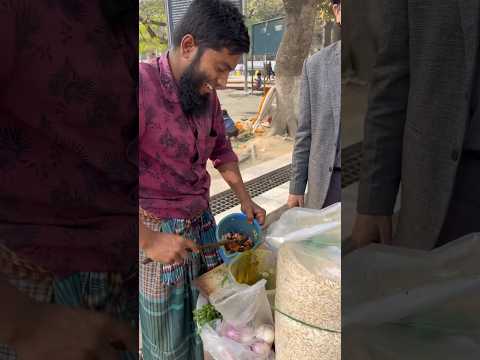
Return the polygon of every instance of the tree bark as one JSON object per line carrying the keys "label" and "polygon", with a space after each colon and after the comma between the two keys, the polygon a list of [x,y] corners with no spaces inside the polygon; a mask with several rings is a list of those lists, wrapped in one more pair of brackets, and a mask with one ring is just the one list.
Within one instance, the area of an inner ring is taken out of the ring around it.
{"label": "tree bark", "polygon": [[277,115],[272,124],[272,135],[283,135],[286,133],[293,138],[296,133],[298,125],[298,101],[299,89],[304,59],[308,56],[312,41],[316,11],[316,6],[321,0],[283,0],[286,14],[286,28],[278,52],[276,60],[276,87],[278,91],[277,98],[277,102],[278,110]]}

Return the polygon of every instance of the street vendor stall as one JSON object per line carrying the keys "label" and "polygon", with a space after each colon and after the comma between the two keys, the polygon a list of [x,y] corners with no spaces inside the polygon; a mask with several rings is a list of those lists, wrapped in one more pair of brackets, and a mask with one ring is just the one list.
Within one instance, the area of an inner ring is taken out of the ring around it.
{"label": "street vendor stall", "polygon": [[324,210],[292,209],[284,213],[260,238],[262,243],[254,249],[237,255],[232,260],[197,279],[196,284],[201,293],[195,314],[198,328],[204,344],[205,351],[216,360],[269,360],[273,359],[318,360],[340,359],[340,291],[341,287],[340,266],[340,205],[336,204]]}

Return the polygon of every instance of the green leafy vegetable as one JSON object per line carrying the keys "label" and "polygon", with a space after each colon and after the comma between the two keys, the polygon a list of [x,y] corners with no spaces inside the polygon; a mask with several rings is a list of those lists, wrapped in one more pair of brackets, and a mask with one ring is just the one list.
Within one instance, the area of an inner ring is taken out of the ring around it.
{"label": "green leafy vegetable", "polygon": [[215,309],[213,305],[209,304],[205,305],[199,309],[193,311],[193,316],[199,330],[205,325],[213,321],[218,319],[222,319],[222,315]]}

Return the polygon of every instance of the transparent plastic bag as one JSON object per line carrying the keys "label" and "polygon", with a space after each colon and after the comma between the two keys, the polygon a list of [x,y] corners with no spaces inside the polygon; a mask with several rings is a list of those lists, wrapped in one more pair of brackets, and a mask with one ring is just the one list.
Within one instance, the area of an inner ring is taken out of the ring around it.
{"label": "transparent plastic bag", "polygon": [[472,359],[472,354],[480,354],[480,268],[477,263],[480,256],[480,234],[471,234],[432,251],[423,251],[378,245],[372,245],[351,253],[343,259],[342,323],[343,327],[342,340],[346,346],[346,356],[355,354],[355,358],[360,360],[441,359]]}
{"label": "transparent plastic bag", "polygon": [[[335,235],[320,234],[309,240],[287,242],[282,245],[278,253],[277,274],[277,284],[275,304],[276,334],[275,342],[277,359],[281,360],[300,359],[340,359],[341,301],[341,238],[338,231]],[[332,231],[341,228],[339,223]]]}
{"label": "transparent plastic bag", "polygon": [[243,345],[221,335],[210,325],[207,325],[202,329],[201,336],[205,350],[216,360],[274,360],[275,356],[272,351],[267,355],[264,356],[256,354],[250,350],[249,346]]}
{"label": "transparent plastic bag", "polygon": [[273,325],[273,319],[271,310],[265,290],[266,280],[262,279],[252,286],[234,284],[226,288],[220,289],[210,296],[210,303],[222,314],[224,321],[239,327],[247,325],[251,325],[255,327],[261,324],[268,324]]}
{"label": "transparent plastic bag", "polygon": [[[265,287],[267,281],[263,279],[251,286],[239,284],[232,284],[229,286],[218,290],[211,295],[209,299],[211,304],[222,314],[223,320],[202,327],[200,334],[204,345],[204,349],[216,360],[271,360],[275,358],[272,349],[268,354],[262,355],[254,353],[249,346],[253,344],[254,339],[243,343],[235,341],[225,335],[229,327],[234,327],[239,330],[249,328],[253,332],[257,327],[263,324],[267,324],[273,326],[273,318]],[[197,304],[197,308],[205,304],[207,300],[200,296]]]}
{"label": "transparent plastic bag", "polygon": [[243,253],[228,266],[229,273],[231,278],[238,283],[243,284],[251,285],[262,279],[266,279],[266,293],[272,309],[274,307],[274,303],[276,283],[276,257],[274,252],[260,248],[253,251]]}
{"label": "transparent plastic bag", "polygon": [[265,238],[266,243],[274,250],[278,250],[283,243],[294,241],[299,241],[317,238],[321,236],[324,244],[330,237],[335,244],[340,235],[341,215],[341,204],[338,203],[321,210],[302,208],[294,208],[287,211],[281,216],[279,220],[272,224],[267,231]]}
{"label": "transparent plastic bag", "polygon": [[[276,342],[276,360],[341,360],[341,338],[340,334],[335,334],[327,332],[304,325],[277,312],[276,317],[276,336],[281,340]],[[354,356],[350,359],[356,359]]]}
{"label": "transparent plastic bag", "polygon": [[268,290],[275,289],[276,258],[273,252],[265,249],[255,249],[257,250],[244,252],[228,266],[229,272],[238,283],[243,284],[252,285],[263,279],[267,280],[266,289]]}
{"label": "transparent plastic bag", "polygon": [[336,236],[332,233],[327,233],[319,237],[309,240],[301,241],[290,245],[291,249],[299,263],[312,274],[315,278],[319,279],[328,278],[334,281],[340,281],[341,275],[341,241],[340,234]]}
{"label": "transparent plastic bag", "polygon": [[217,333],[218,332],[214,329],[220,325],[205,325],[201,331],[201,336],[203,344],[204,350],[216,360],[227,360],[248,359],[244,354],[246,349],[243,345],[236,342],[228,338],[224,337]]}

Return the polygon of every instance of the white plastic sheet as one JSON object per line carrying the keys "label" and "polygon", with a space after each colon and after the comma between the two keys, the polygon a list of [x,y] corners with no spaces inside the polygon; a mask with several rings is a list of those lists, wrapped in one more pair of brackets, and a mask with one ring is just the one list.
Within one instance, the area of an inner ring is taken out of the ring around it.
{"label": "white plastic sheet", "polygon": [[281,244],[278,254],[277,273],[277,286],[275,303],[276,309],[276,351],[277,359],[282,360],[300,359],[309,360],[323,359],[327,360],[340,359],[341,353],[341,336],[339,332],[341,327],[341,267],[340,204],[323,210],[294,209],[279,220],[272,232],[277,237],[270,243]]}
{"label": "white plastic sheet", "polygon": [[265,239],[268,245],[274,250],[278,250],[283,243],[294,241],[300,241],[309,239],[313,239],[322,235],[322,241],[327,241],[326,239],[330,236],[335,244],[340,235],[341,213],[341,206],[339,202],[321,210],[302,208],[293,208],[285,212],[280,219],[271,225],[268,230]]}
{"label": "white plastic sheet", "polygon": [[443,359],[467,360],[480,358],[480,234],[472,234],[430,252],[375,245],[353,252],[343,259],[342,324],[344,351],[345,358],[358,360]]}

